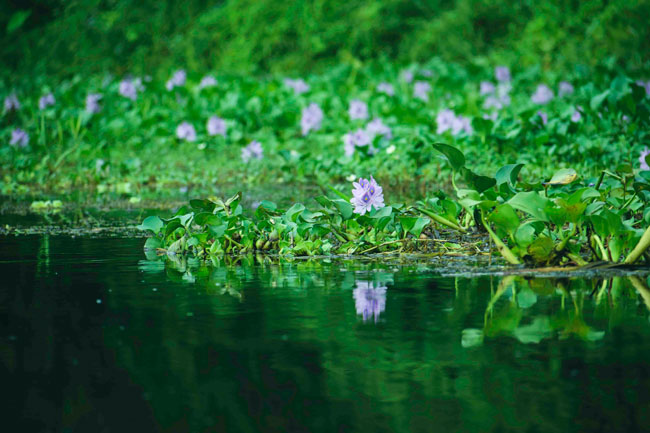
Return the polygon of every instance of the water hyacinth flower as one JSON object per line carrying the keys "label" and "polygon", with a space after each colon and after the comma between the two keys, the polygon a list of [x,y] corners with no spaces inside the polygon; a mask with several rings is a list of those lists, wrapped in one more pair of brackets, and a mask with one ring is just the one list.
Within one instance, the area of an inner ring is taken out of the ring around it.
{"label": "water hyacinth flower", "polygon": [[354,100],[350,101],[349,110],[348,109],[350,119],[354,120],[361,119],[368,119],[368,108],[366,103],[360,100]]}
{"label": "water hyacinth flower", "polygon": [[224,137],[226,136],[226,122],[222,119],[217,116],[211,116],[207,122],[207,131],[210,136],[221,135]]}
{"label": "water hyacinth flower", "polygon": [[483,119],[494,121],[496,121],[498,117],[498,116],[497,112],[492,112],[489,114],[485,113],[482,115]]}
{"label": "water hyacinth flower", "polygon": [[47,107],[55,104],[55,99],[52,93],[48,93],[48,94],[41,97],[38,104],[39,105],[39,109],[42,110],[46,109]]}
{"label": "water hyacinth flower", "polygon": [[87,94],[85,101],[85,109],[88,113],[93,114],[101,112],[101,106],[99,105],[99,101],[103,96],[100,94]]}
{"label": "water hyacinth flower", "polygon": [[172,90],[176,87],[181,87],[185,85],[186,81],[186,72],[182,69],[176,71],[171,78],[167,81],[165,86],[168,91]]}
{"label": "water hyacinth flower", "polygon": [[393,85],[389,83],[385,82],[383,82],[378,84],[377,89],[378,92],[383,93],[389,96],[394,96],[395,94],[395,90]]}
{"label": "water hyacinth flower", "polygon": [[566,81],[563,81],[559,83],[558,90],[558,95],[559,97],[563,97],[571,94],[574,93],[574,87],[570,83]]}
{"label": "water hyacinth flower", "polygon": [[637,83],[636,84],[644,88],[646,93],[646,96],[650,96],[650,80],[646,81],[639,80],[635,82]]}
{"label": "water hyacinth flower", "polygon": [[536,89],[534,93],[531,97],[531,101],[536,104],[544,105],[550,102],[554,97],[553,91],[545,84],[539,84]]}
{"label": "water hyacinth flower", "polygon": [[284,82],[285,85],[293,90],[296,95],[299,95],[306,92],[310,90],[310,86],[302,79],[285,79]]}
{"label": "water hyacinth flower", "polygon": [[454,136],[463,131],[467,133],[468,135],[473,133],[473,129],[469,118],[462,116],[457,116],[452,110],[444,109],[439,112],[436,117],[437,130],[437,134],[441,134],[447,131],[451,131]]}
{"label": "water hyacinth flower", "polygon": [[379,209],[385,206],[384,202],[383,191],[381,187],[377,183],[371,175],[370,180],[359,178],[359,181],[352,183],[354,187],[352,191],[353,196],[350,203],[355,206],[354,213],[362,215],[370,211],[372,207]]}
{"label": "water hyacinth flower", "polygon": [[12,94],[5,97],[4,102],[4,109],[6,112],[19,110],[21,107],[21,105],[16,95],[17,94]]}
{"label": "water hyacinth flower", "polygon": [[571,119],[570,117],[571,122],[576,123],[580,121],[582,117],[581,113],[582,107],[578,106],[577,106],[572,114]]}
{"label": "water hyacinth flower", "polygon": [[302,110],[301,123],[301,127],[302,135],[305,136],[312,130],[316,131],[321,128],[322,121],[324,117],[323,112],[317,103],[312,103]]}
{"label": "water hyacinth flower", "polygon": [[536,113],[542,121],[542,124],[545,125],[548,123],[548,115],[547,113],[542,111],[539,111]]}
{"label": "water hyacinth flower", "polygon": [[241,153],[242,160],[247,163],[251,159],[256,159],[261,160],[263,157],[263,149],[261,143],[257,141],[253,141],[246,146],[247,147],[242,148]]}
{"label": "water hyacinth flower", "polygon": [[650,151],[646,147],[641,153],[639,158],[641,171],[642,170],[646,171],[650,170],[650,166],[647,164],[646,159],[647,156],[650,155]]}
{"label": "water hyacinth flower", "polygon": [[492,83],[488,81],[481,81],[480,86],[480,95],[483,96],[493,94],[496,90],[496,86]]}
{"label": "water hyacinth flower", "polygon": [[498,82],[507,82],[511,81],[511,76],[509,68],[506,66],[498,66],[496,67],[495,68],[495,76]]}
{"label": "water hyacinth flower", "polygon": [[135,82],[129,79],[125,79],[120,82],[119,87],[119,94],[124,97],[135,101],[137,97],[137,92],[138,90]]}
{"label": "water hyacinth flower", "polygon": [[392,139],[392,133],[391,128],[384,124],[380,118],[376,118],[369,122],[366,127],[366,131],[369,136],[373,137],[379,135],[384,137],[387,139]]}
{"label": "water hyacinth flower", "polygon": [[427,82],[421,81],[417,81],[419,82],[415,82],[413,96],[418,99],[419,99],[425,102],[429,102],[429,95],[428,95],[431,90],[431,85]]}
{"label": "water hyacinth flower", "polygon": [[11,136],[10,145],[16,146],[24,148],[28,146],[29,142],[29,135],[23,130],[19,128],[15,128],[17,129],[12,130]]}
{"label": "water hyacinth flower", "polygon": [[176,135],[178,139],[185,140],[190,142],[194,142],[197,138],[195,129],[190,123],[186,122],[181,122],[176,129]]}
{"label": "water hyacinth flower", "polygon": [[404,70],[403,72],[402,70],[401,76],[402,80],[407,83],[411,83],[412,82],[414,78],[414,74],[413,72],[408,70]]}
{"label": "water hyacinth flower", "polygon": [[202,89],[216,86],[218,84],[217,79],[210,75],[207,75],[203,77],[198,86],[199,90],[203,90]]}
{"label": "water hyacinth flower", "polygon": [[387,287],[378,284],[376,285],[370,282],[358,281],[353,292],[353,297],[355,301],[356,314],[362,316],[364,322],[372,318],[373,318],[376,323],[381,313],[385,311]]}

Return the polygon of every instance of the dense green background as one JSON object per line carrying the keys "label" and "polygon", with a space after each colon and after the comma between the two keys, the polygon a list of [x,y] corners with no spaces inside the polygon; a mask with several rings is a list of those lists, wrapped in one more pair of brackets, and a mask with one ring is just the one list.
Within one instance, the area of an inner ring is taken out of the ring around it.
{"label": "dense green background", "polygon": [[[486,56],[493,62],[522,65],[541,64],[546,67],[560,68],[578,63],[595,64],[608,57],[630,70],[645,66],[650,58],[650,0],[562,0],[558,1],[464,0],[301,0],[297,1],[253,0],[208,1],[202,0],[169,1],[161,0],[13,0],[0,3],[0,45],[2,69],[8,71],[61,75],[102,71],[161,74],[167,76],[170,69],[183,66],[192,71],[211,69],[249,73],[316,70],[336,62],[388,58],[404,62],[425,60],[435,56],[459,62]],[[21,25],[21,11],[31,11]]]}

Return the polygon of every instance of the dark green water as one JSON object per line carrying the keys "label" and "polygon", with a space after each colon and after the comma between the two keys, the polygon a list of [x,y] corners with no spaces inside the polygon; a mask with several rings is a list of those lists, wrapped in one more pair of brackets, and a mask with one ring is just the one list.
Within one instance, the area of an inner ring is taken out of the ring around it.
{"label": "dark green water", "polygon": [[650,424],[650,330],[647,279],[566,280],[483,277],[473,278],[440,277],[434,265],[385,266],[370,263],[322,262],[277,265],[245,260],[226,266],[203,267],[191,263],[148,260],[142,252],[142,239],[96,239],[34,236],[0,238],[0,270],[3,276],[0,292],[0,368],[4,394],[3,431],[38,432],[259,432],[433,432],[477,431],[496,432],[648,431]]}

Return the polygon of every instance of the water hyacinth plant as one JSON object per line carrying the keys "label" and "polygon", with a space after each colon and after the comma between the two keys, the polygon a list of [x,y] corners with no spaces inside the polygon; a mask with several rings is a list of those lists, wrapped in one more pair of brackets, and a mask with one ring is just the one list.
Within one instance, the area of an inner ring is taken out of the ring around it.
{"label": "water hyacinth plant", "polygon": [[19,128],[15,128],[17,129],[12,130],[11,134],[10,145],[15,146],[23,148],[27,147],[29,143],[29,135],[23,130]]}
{"label": "water hyacinth plant", "polygon": [[38,104],[40,110],[43,110],[50,106],[53,106],[55,103],[55,99],[53,94],[52,93],[48,93],[40,98]]}
{"label": "water hyacinth plant", "polygon": [[197,137],[196,132],[193,126],[188,122],[183,122],[177,126],[176,131],[176,135],[179,140],[185,140],[191,142],[196,141]]}
{"label": "water hyacinth plant", "polygon": [[91,93],[86,96],[85,103],[85,111],[91,114],[95,114],[101,112],[101,106],[98,104],[103,95],[96,93]]}
{"label": "water hyacinth plant", "polygon": [[135,81],[130,79],[123,79],[119,84],[119,94],[124,97],[130,99],[134,102],[137,98],[138,89]]}
{"label": "water hyacinth plant", "polygon": [[248,162],[252,159],[256,159],[261,160],[263,157],[263,149],[261,143],[257,141],[251,141],[246,147],[242,148],[241,153],[241,157],[244,162]]}
{"label": "water hyacinth plant", "polygon": [[166,82],[165,86],[168,91],[172,90],[176,87],[181,87],[185,85],[187,76],[185,70],[182,69],[175,72],[170,79]]}
{"label": "water hyacinth plant", "polygon": [[382,82],[377,85],[377,91],[386,95],[390,96],[394,96],[395,94],[395,90],[393,85],[389,83],[385,82]]}
{"label": "water hyacinth plant", "polygon": [[531,97],[531,101],[536,104],[540,105],[544,105],[549,103],[554,97],[553,91],[547,85],[543,84],[539,84]]}
{"label": "water hyacinth plant", "polygon": [[225,121],[217,116],[211,116],[207,122],[206,128],[210,136],[220,135],[224,137],[226,136],[227,126]]}
{"label": "water hyacinth plant", "polygon": [[367,119],[369,115],[368,112],[368,108],[366,103],[360,100],[355,99],[350,101],[348,112],[349,116],[351,120],[357,120],[361,119],[362,120]]}
{"label": "water hyacinth plant", "polygon": [[285,86],[289,87],[294,91],[295,95],[299,95],[307,92],[310,90],[310,86],[302,79],[285,79],[284,82]]}
{"label": "water hyacinth plant", "polygon": [[5,112],[16,111],[20,109],[21,105],[15,93],[14,93],[5,97],[4,102],[4,110]]}
{"label": "water hyacinth plant", "polygon": [[509,82],[511,81],[511,77],[510,70],[507,66],[499,66],[495,67],[495,77],[497,81],[502,82]]}
{"label": "water hyacinth plant", "polygon": [[[346,156],[351,156],[354,154],[356,147],[371,147],[372,138],[365,130],[360,128],[355,131],[351,133],[348,133],[343,136],[344,148],[344,152]],[[368,153],[372,153],[372,149],[370,149]]]}
{"label": "water hyacinth plant", "polygon": [[217,86],[218,83],[215,77],[211,75],[205,75],[201,80],[198,86],[199,90]]}
{"label": "water hyacinth plant", "polygon": [[362,178],[359,178],[358,182],[353,183],[354,187],[352,191],[353,196],[350,201],[354,206],[353,212],[362,215],[374,208],[379,210],[385,206],[384,201],[383,191],[371,175],[370,180]]}
{"label": "water hyacinth plant", "polygon": [[302,110],[301,123],[301,132],[304,137],[311,131],[316,131],[320,129],[324,115],[320,107],[315,103],[310,103],[307,107]]}
{"label": "water hyacinth plant", "polygon": [[414,83],[413,95],[414,97],[421,100],[425,102],[429,102],[429,94],[432,89],[431,85],[427,82],[422,81],[418,81]]}
{"label": "water hyacinth plant", "polygon": [[361,315],[364,322],[372,319],[377,322],[381,313],[385,311],[386,305],[386,297],[387,287],[383,285],[367,281],[356,281],[356,287],[353,291],[353,297],[355,301],[355,307],[357,315]]}

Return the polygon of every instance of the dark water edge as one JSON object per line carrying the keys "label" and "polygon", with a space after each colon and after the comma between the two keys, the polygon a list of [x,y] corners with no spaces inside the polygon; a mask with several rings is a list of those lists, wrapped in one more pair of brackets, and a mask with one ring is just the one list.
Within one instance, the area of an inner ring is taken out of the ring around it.
{"label": "dark water edge", "polygon": [[323,261],[276,264],[242,260],[210,267],[191,261],[166,261],[144,256],[141,239],[40,236],[0,237],[0,268],[4,277],[0,289],[0,377],[4,386],[6,431],[202,431],[315,431],[332,432],[447,431],[534,432],[595,431],[647,431],[650,424],[650,330],[646,277],[568,278],[529,278],[518,276],[442,277],[433,264]]}

